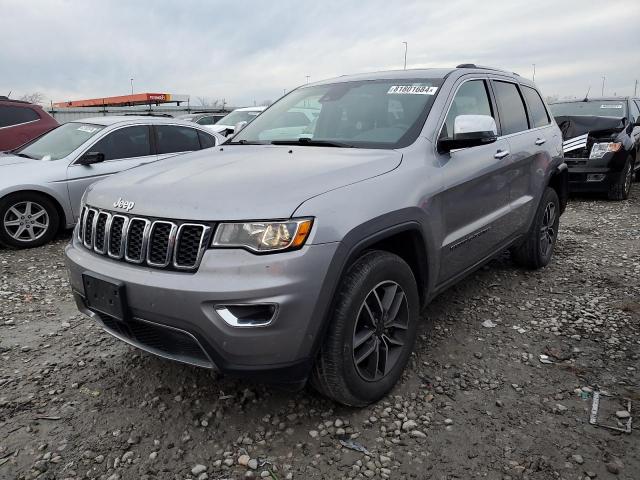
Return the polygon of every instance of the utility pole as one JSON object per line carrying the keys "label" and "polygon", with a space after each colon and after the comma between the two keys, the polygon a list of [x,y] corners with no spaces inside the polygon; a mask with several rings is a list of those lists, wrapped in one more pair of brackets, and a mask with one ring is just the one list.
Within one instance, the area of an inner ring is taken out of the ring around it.
{"label": "utility pole", "polygon": [[306,84],[307,84],[309,83],[310,75],[306,75],[305,78],[306,76]]}
{"label": "utility pole", "polygon": [[130,80],[131,84],[131,93],[133,96],[134,89],[133,84],[133,80],[135,79],[131,78]]}
{"label": "utility pole", "polygon": [[638,96],[637,95],[638,80],[636,78],[635,82],[634,91],[634,97]]}
{"label": "utility pole", "polygon": [[602,77],[602,85],[601,96],[604,96],[604,92],[605,78],[607,77],[603,76]]}
{"label": "utility pole", "polygon": [[408,42],[405,41],[401,42],[405,45],[404,60],[404,70],[406,70],[407,58]]}
{"label": "utility pole", "polygon": [[531,64],[533,65],[533,74],[532,81],[536,82],[535,81],[536,67],[536,64],[535,63]]}

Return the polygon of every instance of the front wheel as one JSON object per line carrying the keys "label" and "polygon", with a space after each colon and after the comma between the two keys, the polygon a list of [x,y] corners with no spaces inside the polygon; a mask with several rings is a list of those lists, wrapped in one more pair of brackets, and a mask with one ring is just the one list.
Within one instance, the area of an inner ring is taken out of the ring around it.
{"label": "front wheel", "polygon": [[547,265],[551,259],[557,238],[559,224],[560,208],[558,196],[555,190],[547,186],[543,195],[531,227],[524,242],[511,250],[512,257],[516,264],[529,269],[538,269]]}
{"label": "front wheel", "polygon": [[382,251],[370,251],[359,258],[349,269],[340,284],[329,328],[313,370],[311,383],[321,393],[342,404],[353,406],[365,406],[382,398],[399,380],[413,349],[419,316],[419,299],[416,281],[410,266],[397,255]]}
{"label": "front wheel", "polygon": [[619,201],[628,199],[633,178],[633,164],[630,157],[626,162],[622,171],[618,179],[609,187],[608,198],[611,200]]}
{"label": "front wheel", "polygon": [[12,194],[0,200],[0,243],[13,248],[30,248],[40,246],[52,240],[58,230],[59,222],[59,215],[51,200],[41,194],[24,192]]}

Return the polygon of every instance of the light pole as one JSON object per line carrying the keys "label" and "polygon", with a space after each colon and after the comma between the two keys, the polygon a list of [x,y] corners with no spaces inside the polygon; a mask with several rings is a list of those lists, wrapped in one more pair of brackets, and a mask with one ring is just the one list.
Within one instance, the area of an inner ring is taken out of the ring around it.
{"label": "light pole", "polygon": [[409,43],[405,41],[401,42],[405,45],[404,60],[404,70],[406,70],[407,56],[408,44]]}
{"label": "light pole", "polygon": [[635,80],[634,93],[634,97],[638,96],[637,95],[638,80]]}
{"label": "light pole", "polygon": [[306,76],[306,84],[307,84],[309,83],[310,75],[306,75],[305,78]]}
{"label": "light pole", "polygon": [[131,84],[131,93],[133,96],[134,89],[133,84],[133,80],[135,79],[131,78],[130,80]]}
{"label": "light pole", "polygon": [[601,96],[604,96],[604,92],[605,78],[607,77],[603,76],[602,77],[602,83]]}
{"label": "light pole", "polygon": [[536,68],[536,64],[535,63],[531,65],[533,65],[533,76],[532,81],[536,82],[535,81]]}

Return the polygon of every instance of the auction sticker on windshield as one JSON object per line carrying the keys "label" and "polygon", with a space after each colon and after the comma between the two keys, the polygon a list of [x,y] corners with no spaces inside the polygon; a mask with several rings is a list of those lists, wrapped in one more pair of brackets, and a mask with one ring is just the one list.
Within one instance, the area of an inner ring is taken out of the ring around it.
{"label": "auction sticker on windshield", "polygon": [[101,128],[84,125],[81,126],[76,129],[79,131],[80,131],[88,133],[93,133],[99,130]]}
{"label": "auction sticker on windshield", "polygon": [[387,94],[400,94],[423,95],[434,95],[439,87],[435,87],[423,85],[394,85],[389,88]]}

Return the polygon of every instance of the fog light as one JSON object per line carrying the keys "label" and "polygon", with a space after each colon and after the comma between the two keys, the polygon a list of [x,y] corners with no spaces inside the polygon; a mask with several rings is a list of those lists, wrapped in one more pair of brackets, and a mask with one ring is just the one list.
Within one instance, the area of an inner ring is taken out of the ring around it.
{"label": "fog light", "polygon": [[229,325],[233,327],[259,327],[268,326],[275,318],[277,311],[277,304],[247,304],[225,305],[215,305],[215,312]]}
{"label": "fog light", "polygon": [[604,180],[606,175],[604,174],[588,174],[587,177],[587,182],[600,182]]}

